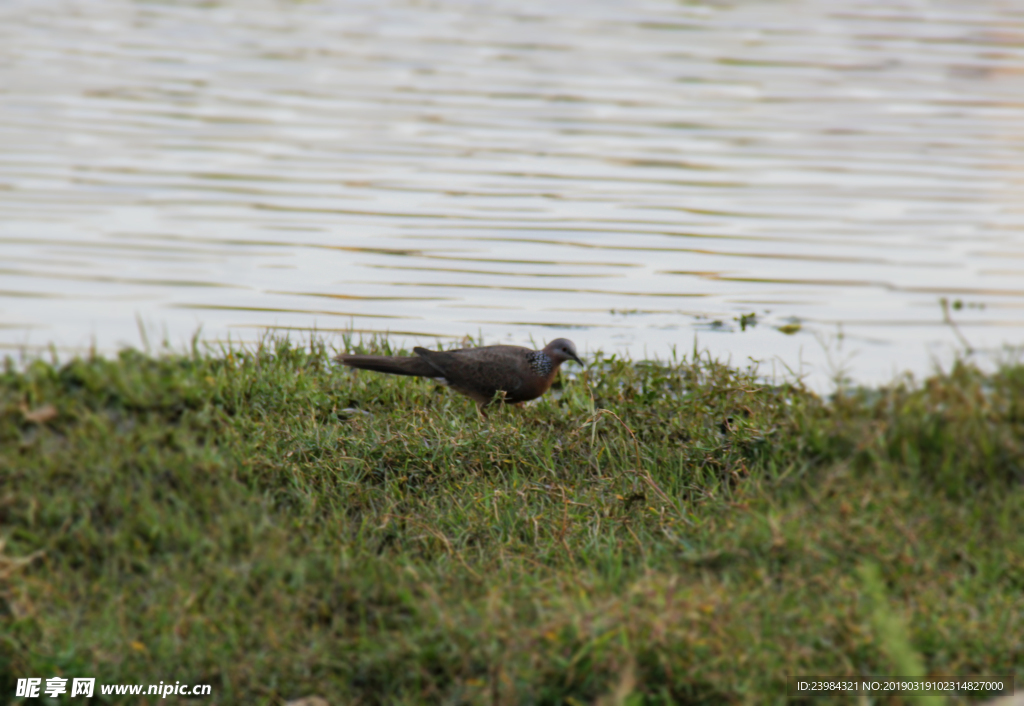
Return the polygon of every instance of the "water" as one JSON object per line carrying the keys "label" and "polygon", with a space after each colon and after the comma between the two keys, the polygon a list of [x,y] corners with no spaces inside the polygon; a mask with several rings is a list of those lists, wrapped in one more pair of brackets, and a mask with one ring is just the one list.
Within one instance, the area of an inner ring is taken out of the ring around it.
{"label": "water", "polygon": [[[956,2],[840,0],[689,3],[654,0],[529,3],[463,0],[162,2],[9,0],[0,6],[0,346],[15,354],[54,345],[62,352],[140,346],[139,324],[178,347],[200,329],[206,339],[254,340],[262,330],[389,332],[407,345],[457,341],[467,334],[520,344],[567,336],[582,349],[665,357],[698,346],[736,363],[759,359],[765,372],[799,371],[819,385],[839,367],[861,382],[887,381],[903,369],[923,374],[968,344],[988,358],[1024,340],[1024,6],[1015,0]],[[958,306],[944,317],[941,297]]]}

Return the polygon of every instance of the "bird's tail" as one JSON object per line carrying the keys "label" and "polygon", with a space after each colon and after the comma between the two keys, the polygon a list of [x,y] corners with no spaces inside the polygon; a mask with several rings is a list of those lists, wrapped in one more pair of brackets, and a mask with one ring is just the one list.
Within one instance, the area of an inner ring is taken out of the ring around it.
{"label": "bird's tail", "polygon": [[399,375],[430,377],[439,377],[440,373],[423,358],[418,356],[406,357],[347,354],[342,354],[337,356],[335,360],[349,367]]}

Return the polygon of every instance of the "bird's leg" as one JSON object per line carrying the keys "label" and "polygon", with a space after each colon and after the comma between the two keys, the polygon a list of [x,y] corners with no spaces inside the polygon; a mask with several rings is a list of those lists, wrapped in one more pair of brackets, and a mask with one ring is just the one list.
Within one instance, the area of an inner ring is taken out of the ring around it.
{"label": "bird's leg", "polygon": [[488,419],[488,416],[485,410],[485,408],[494,403],[504,403],[507,393],[502,390],[497,390],[489,401],[478,402],[478,411],[482,420]]}

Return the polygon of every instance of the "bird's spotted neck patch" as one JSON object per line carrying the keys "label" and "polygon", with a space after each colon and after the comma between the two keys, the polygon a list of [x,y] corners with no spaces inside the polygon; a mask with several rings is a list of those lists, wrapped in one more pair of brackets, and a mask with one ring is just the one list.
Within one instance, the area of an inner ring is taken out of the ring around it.
{"label": "bird's spotted neck patch", "polygon": [[535,351],[530,353],[529,358],[529,363],[533,372],[539,376],[546,377],[550,374],[553,368],[553,363],[550,357],[542,351]]}

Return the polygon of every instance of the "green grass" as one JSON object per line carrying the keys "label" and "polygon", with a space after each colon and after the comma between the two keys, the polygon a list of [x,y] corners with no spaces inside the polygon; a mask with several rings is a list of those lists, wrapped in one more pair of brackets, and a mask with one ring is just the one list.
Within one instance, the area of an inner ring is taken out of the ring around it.
{"label": "green grass", "polygon": [[[314,693],[334,704],[787,703],[786,675],[891,675],[910,668],[938,675],[1024,675],[1024,367],[1012,364],[987,375],[964,363],[919,385],[848,391],[826,402],[797,384],[774,385],[706,358],[659,364],[603,357],[534,405],[497,410],[481,422],[471,402],[424,380],[337,369],[321,340],[307,347],[271,340],[255,349],[154,357],[127,350],[116,359],[77,359],[59,366],[39,361],[0,374],[0,696],[8,699],[17,677],[94,676],[98,683],[210,682],[217,704],[278,704]],[[884,695],[876,703],[906,703]]]}

